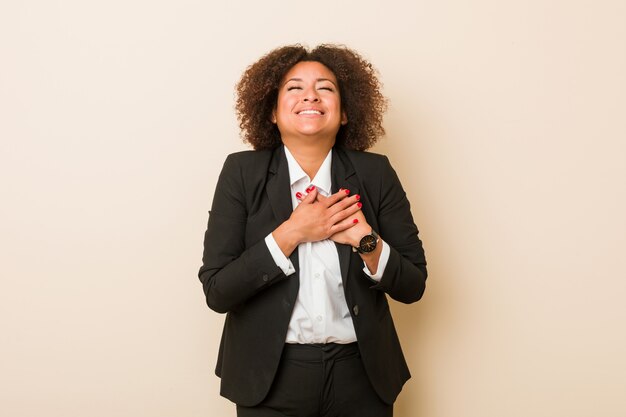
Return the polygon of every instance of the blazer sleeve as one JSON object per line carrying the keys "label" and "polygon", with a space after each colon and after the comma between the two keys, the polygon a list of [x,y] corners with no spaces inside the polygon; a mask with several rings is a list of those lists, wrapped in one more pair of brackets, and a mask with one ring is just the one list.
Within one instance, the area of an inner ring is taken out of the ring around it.
{"label": "blazer sleeve", "polygon": [[236,309],[259,292],[275,283],[288,278],[275,263],[264,240],[260,239],[256,242],[246,243],[246,229],[248,221],[246,190],[241,164],[235,154],[227,157],[218,180],[204,238],[203,264],[199,271],[199,278],[202,283],[208,306],[216,312],[225,313]]}
{"label": "blazer sleeve", "polygon": [[372,289],[382,290],[390,295],[393,299],[405,303],[411,303],[419,300],[424,292],[427,275],[426,262],[422,243],[418,236],[418,230],[414,222],[410,209],[410,205],[405,192],[396,173],[389,162],[388,158],[384,157],[381,169],[379,202],[377,215],[378,231],[381,237],[390,247],[390,254],[388,262],[380,282],[372,287]]}

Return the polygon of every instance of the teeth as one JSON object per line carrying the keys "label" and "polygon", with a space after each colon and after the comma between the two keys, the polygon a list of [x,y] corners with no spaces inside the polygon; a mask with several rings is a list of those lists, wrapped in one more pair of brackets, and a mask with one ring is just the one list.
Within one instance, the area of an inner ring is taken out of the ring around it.
{"label": "teeth", "polygon": [[321,112],[316,110],[304,110],[298,113],[299,114],[310,114],[321,115]]}

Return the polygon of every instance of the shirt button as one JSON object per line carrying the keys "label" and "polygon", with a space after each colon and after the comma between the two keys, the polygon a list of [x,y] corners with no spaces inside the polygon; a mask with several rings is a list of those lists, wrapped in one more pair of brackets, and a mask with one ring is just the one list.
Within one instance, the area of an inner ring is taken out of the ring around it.
{"label": "shirt button", "polygon": [[353,312],[355,316],[358,316],[359,314],[359,306],[357,305],[356,304],[353,308]]}
{"label": "shirt button", "polygon": [[314,276],[316,278],[320,278],[320,274],[319,273],[315,273]]}
{"label": "shirt button", "polygon": [[262,279],[265,283],[266,282],[269,280],[269,276],[267,274],[263,274]]}
{"label": "shirt button", "polygon": [[324,318],[320,315],[321,316],[317,316],[317,320],[320,321],[324,320],[322,319]]}

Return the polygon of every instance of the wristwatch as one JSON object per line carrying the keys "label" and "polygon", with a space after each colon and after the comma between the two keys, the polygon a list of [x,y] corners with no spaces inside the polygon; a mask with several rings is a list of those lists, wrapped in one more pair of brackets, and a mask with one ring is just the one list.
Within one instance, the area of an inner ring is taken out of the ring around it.
{"label": "wristwatch", "polygon": [[364,236],[361,239],[358,247],[353,247],[353,252],[364,253],[369,253],[375,250],[378,242],[380,238],[378,234],[372,229],[371,233]]}

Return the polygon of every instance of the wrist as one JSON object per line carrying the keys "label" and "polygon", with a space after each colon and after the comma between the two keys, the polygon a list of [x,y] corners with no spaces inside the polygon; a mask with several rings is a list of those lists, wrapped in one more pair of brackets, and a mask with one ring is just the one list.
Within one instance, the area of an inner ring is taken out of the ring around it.
{"label": "wrist", "polygon": [[371,233],[372,229],[368,224],[359,224],[355,226],[354,227],[354,233],[351,235],[355,238],[349,243],[353,247],[358,247],[362,238],[367,235]]}
{"label": "wrist", "polygon": [[302,237],[296,228],[294,228],[289,220],[286,220],[272,232],[273,237],[285,255],[289,256],[302,241]]}
{"label": "wrist", "polygon": [[370,227],[369,230],[362,234],[357,244],[353,246],[353,251],[363,255],[375,252],[378,248],[379,250],[380,236]]}

